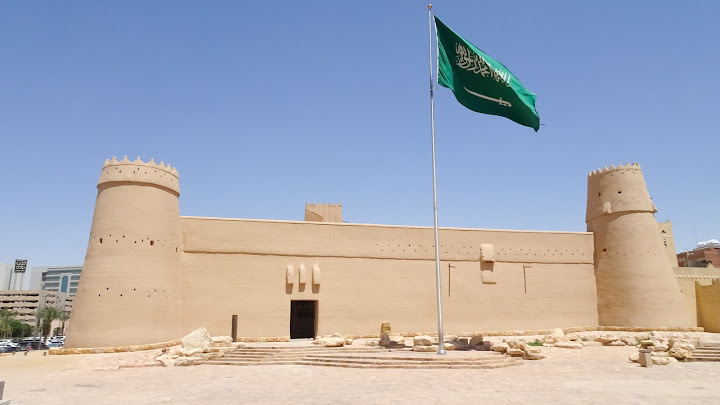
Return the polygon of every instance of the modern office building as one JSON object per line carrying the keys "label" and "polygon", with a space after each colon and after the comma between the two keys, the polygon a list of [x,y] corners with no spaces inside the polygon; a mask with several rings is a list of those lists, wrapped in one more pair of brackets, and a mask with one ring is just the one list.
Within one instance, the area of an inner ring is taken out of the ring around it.
{"label": "modern office building", "polygon": [[[73,266],[56,266],[32,267],[32,274],[37,276],[40,273],[40,289],[45,290],[66,293],[71,296],[75,296],[82,269],[82,265],[77,265]],[[35,290],[38,286],[32,286]]]}

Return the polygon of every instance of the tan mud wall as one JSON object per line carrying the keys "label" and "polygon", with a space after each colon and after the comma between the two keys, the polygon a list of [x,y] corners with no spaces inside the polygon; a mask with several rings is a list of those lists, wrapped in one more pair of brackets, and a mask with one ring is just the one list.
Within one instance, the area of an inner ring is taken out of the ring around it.
{"label": "tan mud wall", "polygon": [[696,284],[698,310],[698,320],[699,326],[703,326],[706,332],[713,332],[720,333],[720,281],[715,280],[711,285],[704,286],[699,284]]}
{"label": "tan mud wall", "polygon": [[[437,330],[434,250],[432,228],[344,224],[181,217],[181,227],[184,246],[181,281],[183,329],[188,331],[205,325],[213,336],[230,334],[230,319],[233,314],[239,315],[238,335],[248,337],[289,336],[290,300],[318,300],[318,334],[377,334],[381,321],[390,320],[395,331],[433,331]],[[593,235],[588,233],[440,229],[445,327],[447,331],[465,331],[550,328],[598,324],[593,258]],[[493,270],[481,275],[480,246],[493,243],[496,264],[483,263],[484,268]],[[321,280],[319,287],[312,282],[313,264],[320,268]],[[285,283],[288,264],[295,269],[295,284]],[[298,282],[300,265],[305,267],[307,283],[301,286]],[[496,284],[483,284],[483,276],[486,282],[493,278]],[[523,263],[532,266],[523,274]]]}

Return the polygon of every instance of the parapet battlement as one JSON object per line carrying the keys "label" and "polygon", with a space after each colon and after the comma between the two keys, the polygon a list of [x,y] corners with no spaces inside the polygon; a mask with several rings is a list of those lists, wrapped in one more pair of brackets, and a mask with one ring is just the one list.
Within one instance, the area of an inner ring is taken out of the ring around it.
{"label": "parapet battlement", "polygon": [[161,186],[175,192],[179,195],[179,179],[177,169],[163,162],[155,163],[153,159],[145,163],[138,157],[135,161],[131,161],[125,156],[122,160],[118,161],[116,157],[105,161],[98,185],[110,182],[131,182],[153,184]]}
{"label": "parapet battlement", "polygon": [[609,172],[615,171],[623,169],[627,170],[628,169],[634,169],[641,170],[639,163],[626,163],[626,165],[622,165],[620,162],[617,167],[612,164],[609,169],[606,165],[605,167],[589,172],[588,177],[605,174]]}

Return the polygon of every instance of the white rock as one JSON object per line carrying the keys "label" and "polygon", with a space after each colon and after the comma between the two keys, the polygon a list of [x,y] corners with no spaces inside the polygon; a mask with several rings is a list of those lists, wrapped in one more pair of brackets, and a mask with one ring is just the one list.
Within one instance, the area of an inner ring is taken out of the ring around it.
{"label": "white rock", "polygon": [[620,340],[614,340],[616,341],[612,341],[606,344],[608,346],[626,346],[626,343]]}
{"label": "white rock", "polygon": [[600,342],[604,344],[608,344],[614,341],[618,341],[620,339],[616,336],[611,334],[603,334],[594,340]]}
{"label": "white rock", "polygon": [[503,342],[501,343],[497,343],[492,345],[491,350],[496,352],[505,353],[509,348],[508,344]]}
{"label": "white rock", "polygon": [[187,350],[188,349],[200,348],[201,350],[209,348],[211,345],[212,339],[207,331],[204,327],[195,330],[181,339],[181,343],[183,348]]}
{"label": "white rock", "polygon": [[412,350],[418,352],[435,352],[439,350],[439,347],[435,345],[415,345]]}
{"label": "white rock", "polygon": [[634,353],[629,356],[629,361],[637,363],[639,362],[639,353]]}
{"label": "white rock", "polygon": [[413,340],[414,342],[414,346],[427,346],[432,345],[432,338],[426,335],[421,335],[419,336],[415,336]]}
{"label": "white rock", "polygon": [[558,342],[552,345],[555,347],[573,349],[583,349],[584,345],[580,342],[574,342],[568,341],[570,342]]}
{"label": "white rock", "polygon": [[214,343],[223,343],[229,345],[233,343],[232,337],[228,336],[214,336],[216,337],[211,337],[211,342]]}
{"label": "white rock", "polygon": [[366,346],[378,346],[380,341],[372,339],[374,340],[367,340],[365,343]]}
{"label": "white rock", "polygon": [[197,355],[199,355],[203,353],[203,349],[198,348],[194,348],[192,349],[182,349],[180,350],[180,354],[185,357],[191,357]]}
{"label": "white rock", "polygon": [[513,357],[522,357],[526,354],[525,353],[522,349],[508,348],[506,352],[506,354],[507,354]]}
{"label": "white rock", "polygon": [[542,354],[538,353],[526,353],[523,357],[524,359],[529,360],[539,360],[547,357]]}
{"label": "white rock", "polygon": [[674,347],[669,350],[668,354],[673,358],[680,360],[685,360],[689,358],[692,358],[692,352],[689,350],[678,347]]}
{"label": "white rock", "polygon": [[341,347],[345,345],[345,339],[341,337],[325,337],[321,338],[318,338],[312,342],[315,344],[320,345],[326,347]]}
{"label": "white rock", "polygon": [[571,341],[581,341],[581,338],[575,333],[571,333],[566,335],[566,337]]}
{"label": "white rock", "polygon": [[202,364],[202,363],[204,359],[201,357],[179,357],[175,362],[175,366],[191,366],[195,365]]}

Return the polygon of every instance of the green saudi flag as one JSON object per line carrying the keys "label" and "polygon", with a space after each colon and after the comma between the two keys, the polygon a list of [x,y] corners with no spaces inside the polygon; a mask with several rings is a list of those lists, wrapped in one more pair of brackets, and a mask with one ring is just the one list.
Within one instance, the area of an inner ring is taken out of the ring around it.
{"label": "green saudi flag", "polygon": [[457,100],[468,109],[481,113],[502,116],[522,125],[539,130],[539,116],[535,108],[536,95],[527,90],[513,74],[503,65],[458,35],[435,17],[438,46],[438,83],[443,86],[452,90]]}

